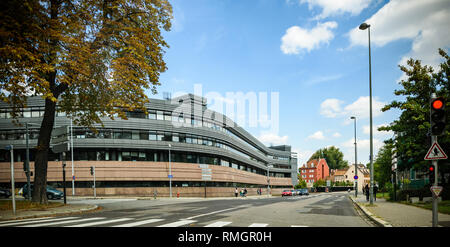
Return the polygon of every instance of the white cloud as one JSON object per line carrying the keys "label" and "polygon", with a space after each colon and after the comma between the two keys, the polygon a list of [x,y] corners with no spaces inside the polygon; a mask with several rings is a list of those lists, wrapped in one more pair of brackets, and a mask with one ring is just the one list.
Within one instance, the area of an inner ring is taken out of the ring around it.
{"label": "white cloud", "polygon": [[335,132],[332,136],[336,138],[338,138],[342,136],[339,132]]}
{"label": "white cloud", "polygon": [[265,134],[261,134],[258,138],[258,140],[267,145],[280,145],[287,144],[288,138],[288,136],[279,136],[275,134],[271,133],[263,133]]}
{"label": "white cloud", "polygon": [[[450,1],[446,0],[429,0],[425,1],[421,0],[391,0],[365,22],[371,25],[370,29],[371,33],[371,42],[378,46],[383,46],[391,42],[403,39],[409,39],[413,41],[411,49],[398,63],[404,64],[408,58],[421,59],[423,64],[427,64],[437,68],[440,58],[438,54],[438,48],[446,48],[450,46],[450,28],[447,27],[450,22]],[[367,31],[361,31],[356,27],[349,32],[351,45],[368,45]]]}
{"label": "white cloud", "polygon": [[[369,96],[360,96],[356,101],[343,107],[343,101],[336,99],[327,99],[322,102],[320,108],[320,114],[326,117],[330,118],[334,118],[344,116],[354,116],[358,119],[363,118],[369,118],[370,114],[369,109],[370,106],[369,101]],[[379,101],[375,98],[372,98],[372,111],[373,117],[380,116],[382,113],[381,109],[386,103]]]}
{"label": "white cloud", "polygon": [[342,109],[341,104],[342,106],[343,101],[336,99],[332,99],[334,98],[330,99],[327,99],[321,103],[320,110],[320,114],[325,116],[326,117],[331,118],[335,118],[336,117],[342,113]]}
{"label": "white cloud", "polygon": [[[370,157],[370,139],[358,139],[357,142],[357,155],[358,163],[366,164],[370,162],[369,155]],[[344,159],[349,161],[350,164],[353,164],[355,159],[354,154],[354,139],[352,138],[341,144],[343,148],[344,158]],[[379,150],[384,144],[384,142],[376,138],[373,138],[373,154],[375,158]]]}
{"label": "white cloud", "polygon": [[313,134],[307,137],[307,139],[323,140],[325,139],[325,136],[324,136],[322,131],[318,131]]}
{"label": "white cloud", "polygon": [[323,8],[321,14],[315,17],[315,19],[322,19],[330,16],[341,15],[345,13],[349,13],[354,16],[359,14],[362,10],[368,7],[372,0],[300,0],[300,3],[307,3],[311,11],[315,7]]}
{"label": "white cloud", "polygon": [[337,28],[338,24],[334,21],[332,22],[318,23],[315,27],[309,30],[302,28],[298,26],[293,26],[287,29],[285,34],[282,38],[282,43],[280,48],[284,54],[298,54],[302,51],[305,50],[309,52],[314,49],[318,49],[322,44],[328,44],[330,40],[334,39],[334,35],[331,29]]}

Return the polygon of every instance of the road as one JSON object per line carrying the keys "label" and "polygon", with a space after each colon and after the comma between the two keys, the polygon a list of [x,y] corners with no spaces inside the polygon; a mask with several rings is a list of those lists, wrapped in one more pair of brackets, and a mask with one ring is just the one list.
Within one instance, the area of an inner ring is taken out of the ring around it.
{"label": "road", "polygon": [[148,200],[126,199],[69,200],[68,202],[74,204],[79,203],[96,204],[102,207],[102,210],[90,213],[47,218],[2,222],[0,226],[19,227],[140,227],[367,227],[374,226],[357,211],[348,197],[347,192],[336,192],[334,193],[320,193],[307,196],[283,197],[270,197],[207,199],[196,198],[190,199],[155,199]]}

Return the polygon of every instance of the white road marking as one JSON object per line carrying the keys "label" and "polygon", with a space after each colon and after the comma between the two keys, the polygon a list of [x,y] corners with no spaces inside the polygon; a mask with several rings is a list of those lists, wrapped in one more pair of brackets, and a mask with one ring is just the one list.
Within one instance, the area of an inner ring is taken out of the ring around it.
{"label": "white road marking", "polygon": [[222,221],[219,221],[215,222],[211,224],[206,225],[205,227],[222,227],[226,225],[233,223],[231,222]]}
{"label": "white road marking", "polygon": [[176,222],[171,223],[158,226],[159,227],[176,227],[186,225],[197,221],[191,220],[181,220]]}
{"label": "white road marking", "polygon": [[254,223],[250,225],[248,226],[250,227],[265,227],[269,224],[259,223]]}
{"label": "white road marking", "polygon": [[118,219],[114,219],[110,220],[100,221],[88,223],[81,224],[75,225],[65,226],[68,227],[87,227],[92,226],[105,224],[112,223],[120,222],[124,221],[133,220],[133,218],[120,218]]}
{"label": "white road marking", "polygon": [[79,222],[104,219],[104,217],[96,217],[92,218],[88,218],[72,220],[61,221],[59,222],[54,222],[39,224],[23,226],[21,227],[35,227],[48,226],[61,224],[65,224]]}
{"label": "white road marking", "polygon": [[11,226],[20,225],[29,224],[45,222],[52,221],[66,220],[71,219],[76,219],[80,217],[68,217],[56,219],[55,220],[52,216],[51,218],[40,219],[36,219],[30,220],[31,219],[26,220],[22,220],[19,222],[14,222],[10,223],[2,224],[0,226]]}
{"label": "white road marking", "polygon": [[132,227],[139,226],[147,224],[155,223],[156,222],[162,221],[165,219],[150,219],[146,220],[130,223],[119,225],[112,226],[115,227]]}

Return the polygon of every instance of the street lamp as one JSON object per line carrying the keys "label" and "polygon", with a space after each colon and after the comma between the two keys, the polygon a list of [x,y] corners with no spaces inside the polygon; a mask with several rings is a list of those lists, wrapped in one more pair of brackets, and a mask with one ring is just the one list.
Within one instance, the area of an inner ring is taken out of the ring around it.
{"label": "street lamp", "polygon": [[357,165],[357,149],[356,132],[356,117],[352,116],[351,119],[354,119],[354,131],[355,143],[354,141],[355,149],[355,181],[355,197],[357,197],[358,191],[358,182],[357,178],[358,174]]}
{"label": "street lamp", "polygon": [[362,23],[359,27],[360,30],[363,30],[368,29],[368,34],[369,54],[369,93],[370,93],[369,97],[370,101],[369,100],[370,108],[370,190],[369,188],[370,194],[370,205],[373,205],[373,181],[374,177],[373,164],[373,129],[372,108],[372,91],[371,70],[371,57],[370,36],[370,25],[365,23]]}

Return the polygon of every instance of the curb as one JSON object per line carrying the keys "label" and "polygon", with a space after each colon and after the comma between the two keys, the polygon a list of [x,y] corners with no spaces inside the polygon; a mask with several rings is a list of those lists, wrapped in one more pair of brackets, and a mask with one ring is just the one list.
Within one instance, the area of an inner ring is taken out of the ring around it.
{"label": "curb", "polygon": [[349,197],[352,201],[354,205],[355,205],[370,219],[378,226],[381,227],[393,227],[390,223],[378,218],[375,216],[367,209],[363,206],[358,203],[350,196]]}

